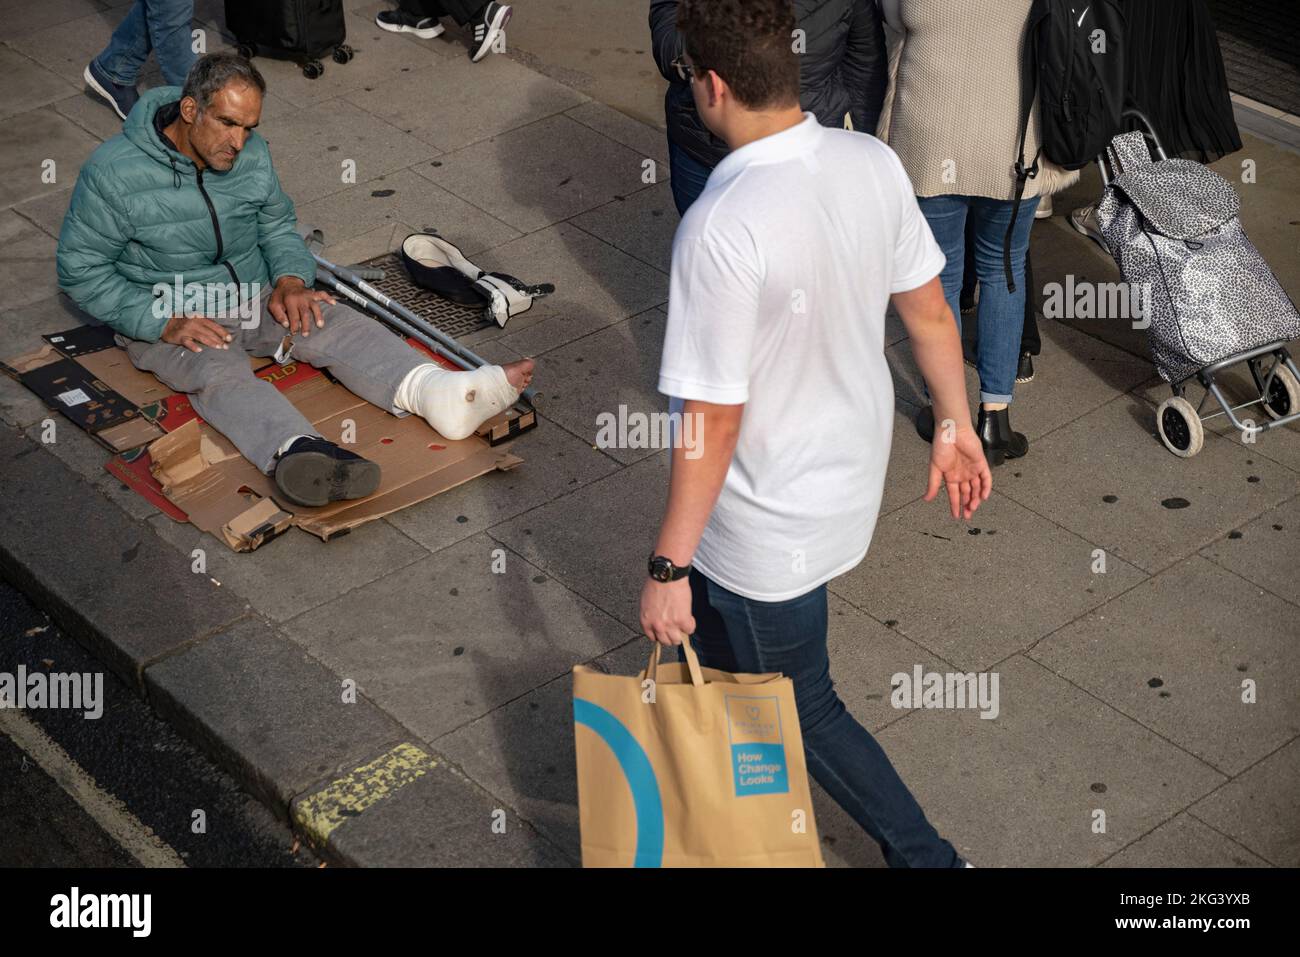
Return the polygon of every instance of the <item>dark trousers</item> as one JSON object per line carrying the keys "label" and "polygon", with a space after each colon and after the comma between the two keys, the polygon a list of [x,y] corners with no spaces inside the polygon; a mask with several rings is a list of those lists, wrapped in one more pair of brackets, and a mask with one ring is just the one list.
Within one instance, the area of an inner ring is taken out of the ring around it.
{"label": "dark trousers", "polygon": [[399,0],[398,5],[403,12],[419,17],[438,17],[449,16],[459,25],[463,26],[473,20],[478,12],[485,6],[486,0]]}
{"label": "dark trousers", "polygon": [[[1026,291],[1023,328],[1021,340],[1020,353],[1041,354],[1041,340],[1036,318],[1037,293],[1033,277],[1031,253],[1027,251],[1025,262],[1025,287]],[[963,284],[960,296],[960,305],[963,310],[974,307],[978,282],[974,260],[975,243],[971,233],[972,223],[968,221],[967,230]],[[971,359],[978,355],[979,321],[962,322],[963,353]]]}
{"label": "dark trousers", "polygon": [[939,836],[873,736],[854,719],[836,693],[829,672],[827,645],[827,590],[825,585],[784,602],[763,602],[745,598],[711,581],[696,569],[689,573],[696,630],[691,640],[703,665],[734,673],[782,673],[793,681],[798,718],[810,775],[877,841],[890,867],[964,867],[953,846]]}

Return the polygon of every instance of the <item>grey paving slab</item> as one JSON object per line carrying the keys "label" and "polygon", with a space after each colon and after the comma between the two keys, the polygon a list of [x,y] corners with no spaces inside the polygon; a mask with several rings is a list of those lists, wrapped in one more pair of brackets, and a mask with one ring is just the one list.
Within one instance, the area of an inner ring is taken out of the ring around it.
{"label": "grey paving slab", "polygon": [[[1248,441],[1247,434],[1238,430],[1224,415],[1220,415],[1203,423],[1205,429],[1240,445],[1250,453],[1285,465],[1300,472],[1300,428],[1295,424],[1273,429],[1255,435]],[[1218,378],[1225,395],[1234,406],[1255,401],[1258,397],[1258,392],[1248,371],[1240,367],[1235,367],[1222,373]],[[1162,380],[1154,376],[1134,391],[1144,399],[1157,406],[1171,396],[1171,388]],[[1248,419],[1260,426],[1269,420],[1265,411],[1257,405],[1235,411],[1240,421]],[[1195,405],[1200,405],[1203,393],[1198,384],[1188,386],[1187,397]],[[1211,396],[1202,409],[1204,416],[1221,411],[1221,406]],[[1300,354],[1300,350],[1294,342],[1290,349],[1293,359]]]}
{"label": "grey paving slab", "polygon": [[[572,710],[572,673],[559,677],[438,740],[434,744],[479,784],[511,805],[558,846],[577,858],[580,848]],[[890,676],[920,663],[928,669],[938,667],[939,661],[842,601],[831,598],[828,646],[838,692],[854,716],[873,732],[902,715],[889,704]],[[880,866],[883,862],[876,844],[818,787],[813,802],[824,849],[840,862]],[[634,676],[646,667],[651,643],[637,638],[589,663],[608,674]],[[676,653],[665,652],[662,661],[676,661]]]}
{"label": "grey paving slab", "polygon": [[371,867],[573,867],[577,862],[559,851],[502,804],[441,762],[342,824],[330,836],[331,851],[347,863]]}
{"label": "grey paving slab", "polygon": [[38,29],[15,35],[6,30],[4,38],[7,44],[61,77],[79,91],[85,88],[83,72],[90,61],[106,48],[114,30],[125,14],[125,10],[96,10],[93,4],[89,4],[74,17],[47,23]]}
{"label": "grey paving slab", "polygon": [[292,529],[251,553],[235,553],[213,536],[159,513],[150,520],[158,535],[179,551],[177,560],[189,565],[194,548],[202,548],[206,556],[207,574],[246,598],[250,605],[274,621],[285,621],[309,609],[331,601],[357,587],[405,566],[426,555],[425,550],[381,520],[359,526],[346,535],[325,542],[299,529]]}
{"label": "grey paving slab", "polygon": [[[1026,457],[998,469],[994,484],[1004,494],[1150,573],[1166,567],[1300,491],[1300,476],[1225,439],[1207,435],[1203,451],[1188,460],[1169,453],[1154,434],[1154,407],[1132,396],[1122,396],[1036,442]],[[1115,502],[1103,502],[1103,496],[1116,496]]]}
{"label": "grey paving slab", "polygon": [[77,88],[33,60],[7,47],[0,47],[0,71],[7,79],[0,93],[0,117],[23,113],[74,94]]}
{"label": "grey paving slab", "polygon": [[472,202],[521,231],[532,232],[646,188],[642,180],[642,156],[562,114],[548,117],[441,156],[442,167],[420,166],[417,171],[457,195]]}
{"label": "grey paving slab", "polygon": [[23,129],[23,135],[6,137],[0,144],[0,209],[47,194],[64,191],[74,184],[81,165],[99,144],[96,139],[49,105],[9,118],[8,124],[12,129]]}
{"label": "grey paving slab", "polygon": [[[462,57],[440,57],[423,54],[418,68],[350,92],[346,99],[397,127],[412,133],[441,151],[450,152],[506,133],[584,102],[585,96],[504,57],[492,55],[476,64]],[[445,91],[456,91],[449,98]]]}
{"label": "grey paving slab", "polygon": [[[1061,323],[1040,319],[1042,354],[1034,358],[1035,380],[1017,384],[1010,415],[1013,427],[1033,441],[1100,406],[1150,378],[1152,371],[1150,363]],[[886,353],[895,377],[897,396],[918,406],[925,403],[921,389],[923,381],[912,354],[910,339],[892,344]],[[978,373],[969,366],[963,366],[973,421],[977,415],[980,389]]]}
{"label": "grey paving slab", "polygon": [[[55,110],[65,116],[92,135],[102,140],[106,140],[122,132],[123,123],[106,103],[87,88],[82,89],[81,94],[62,98],[54,104]],[[80,73],[76,76],[80,83]]]}
{"label": "grey paving slab", "polygon": [[50,415],[43,403],[21,384],[5,375],[0,374],[0,420],[11,426],[27,426],[41,421]]}
{"label": "grey paving slab", "polygon": [[607,456],[542,416],[539,427],[510,442],[508,450],[524,459],[524,464],[507,472],[493,472],[387,517],[391,524],[431,551],[437,551],[556,498],[577,490],[617,469],[618,465]]}
{"label": "grey paving slab", "polygon": [[67,189],[57,192],[52,192],[12,207],[12,211],[38,228],[49,236],[57,240],[65,216],[71,200],[73,183],[69,183]]}
{"label": "grey paving slab", "polygon": [[38,4],[17,0],[6,0],[0,7],[0,20],[4,25],[4,39],[8,40],[26,35],[51,25],[73,20],[98,11],[101,7],[93,0],[47,0]]}
{"label": "grey paving slab", "polygon": [[[372,189],[362,185],[373,179],[429,159],[433,154],[429,146],[393,128],[381,120],[343,100],[285,107],[278,95],[273,107],[269,96],[259,131],[267,138],[282,186],[298,207],[319,198],[346,192],[363,191],[367,197]],[[355,176],[355,182],[347,182],[344,176]]]}
{"label": "grey paving slab", "polygon": [[[93,324],[93,320],[65,295],[59,294],[49,296],[17,308],[6,307],[0,314],[0,360],[34,351],[43,345],[40,337],[45,334],[65,331],[87,324]],[[7,221],[4,217],[0,217],[0,223]]]}
{"label": "grey paving slab", "polygon": [[952,519],[947,503],[916,501],[879,519],[868,555],[860,565],[831,583],[830,589],[881,621],[897,621],[896,629],[925,648],[964,669],[979,670],[1028,647],[1040,638],[1144,579],[1140,571],[1111,556],[1104,575],[1092,573],[1094,546],[998,494],[996,490],[968,523]]}
{"label": "grey paving slab", "polygon": [[1300,497],[1265,512],[1253,521],[1219,539],[1202,550],[1200,554],[1280,597],[1300,606]]}
{"label": "grey paving slab", "polygon": [[[1197,555],[1162,572],[1047,638],[1028,653],[1031,658],[1225,773],[1236,774],[1300,733],[1300,703],[1293,691],[1300,683],[1300,663],[1294,654],[1296,627],[1295,608]],[[1258,702],[1243,703],[1245,680],[1255,683]]]}
{"label": "grey paving slab", "polygon": [[42,443],[43,449],[62,461],[67,467],[93,485],[99,484],[108,474],[104,467],[112,454],[72,422],[55,412],[50,412],[47,417],[55,424],[50,433],[52,441]]}
{"label": "grey paving slab", "polygon": [[662,451],[582,489],[580,493],[560,498],[489,530],[489,534],[633,630],[639,631],[639,596],[645,577],[645,562],[653,543],[667,498],[670,462],[667,453]]}
{"label": "grey paving slab", "polygon": [[651,159],[655,159],[654,182],[666,182],[670,177],[667,138],[664,130],[648,125],[596,100],[591,100],[566,111],[566,115]]}
{"label": "grey paving slab", "polygon": [[668,277],[572,225],[562,224],[514,240],[476,258],[475,263],[484,269],[502,271],[528,282],[552,282],[556,288],[553,294],[536,302],[528,312],[512,318],[504,330],[486,330],[479,338],[497,338],[520,355],[539,355],[667,301]]}
{"label": "grey paving slab", "polygon": [[928,486],[931,447],[920,438],[915,429],[914,421],[919,408],[899,399],[895,409],[889,463],[880,510],[881,515],[887,514],[922,497]]}
{"label": "grey paving slab", "polygon": [[[3,464],[5,495],[0,498],[0,562],[6,576],[53,613],[65,627],[133,687],[140,687],[140,671],[148,663],[222,627],[247,613],[247,606],[232,594],[220,590],[204,577],[194,575],[150,529],[109,506],[92,486],[30,440],[5,427],[0,429],[0,460]],[[110,578],[114,587],[104,588]]]}
{"label": "grey paving slab", "polygon": [[617,200],[574,218],[573,223],[640,260],[666,273],[670,271],[672,242],[679,220],[669,183],[661,182],[633,194],[622,200]]}
{"label": "grey paving slab", "polygon": [[20,308],[55,295],[59,292],[55,270],[56,240],[11,210],[2,210],[0,214],[0,296],[9,308]]}
{"label": "grey paving slab", "polygon": [[[627,630],[530,563],[481,534],[351,592],[286,624],[287,634],[344,677],[354,678],[369,698],[422,738],[433,740],[628,639]],[[494,560],[504,565],[502,573],[493,572]]]}
{"label": "grey paving slab", "polygon": [[1295,785],[1300,776],[1300,739],[1292,741],[1191,807],[1191,814],[1278,867],[1300,867],[1300,794]]}
{"label": "grey paving slab", "polygon": [[[975,710],[925,710],[890,725],[877,737],[937,830],[978,867],[1089,866],[1100,862],[1170,818],[1226,779],[1220,773],[1020,655],[999,664],[999,718],[983,720]],[[1105,833],[1094,833],[1095,810],[1105,812]]]}
{"label": "grey paving slab", "polygon": [[603,452],[626,465],[653,454],[658,448],[619,447],[630,445],[615,430],[614,443],[607,443],[601,426],[607,421],[667,413],[668,399],[656,390],[665,323],[664,311],[654,308],[539,356],[535,377],[544,391],[545,414],[591,445],[610,445]]}
{"label": "grey paving slab", "polygon": [[1186,813],[1182,813],[1158,827],[1103,863],[1102,867],[1163,868],[1186,868],[1267,867],[1269,863],[1239,844]]}
{"label": "grey paving slab", "polygon": [[348,703],[341,679],[265,623],[251,618],[149,668],[144,675],[150,701],[159,713],[183,729],[283,819],[293,797],[319,781],[360,764],[406,739],[405,731],[363,697]]}
{"label": "grey paving slab", "polygon": [[[519,237],[519,232],[409,170],[403,170],[359,184],[355,188],[297,206],[298,221],[320,228],[329,244],[351,239],[378,228],[403,223],[421,224],[416,229],[435,229],[469,256]],[[394,251],[398,245],[392,245],[385,251]],[[397,244],[408,234],[404,231]]]}

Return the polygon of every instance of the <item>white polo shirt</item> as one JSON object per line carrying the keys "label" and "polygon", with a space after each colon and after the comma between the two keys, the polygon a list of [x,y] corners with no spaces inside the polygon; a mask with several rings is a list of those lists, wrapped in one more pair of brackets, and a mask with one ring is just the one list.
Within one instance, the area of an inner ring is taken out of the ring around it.
{"label": "white polo shirt", "polygon": [[894,399],[891,376],[884,354],[884,321],[890,294],[919,288],[940,273],[946,261],[918,207],[908,178],[892,149],[870,135],[823,127],[810,112],[798,126],[743,146],[722,160],[680,225],[673,244],[669,311],[658,386],[678,412],[686,399],[746,405],[735,455],[693,561],[703,574],[729,590],[763,602],[795,598],[855,566],[864,557],[876,523],[891,446]]}

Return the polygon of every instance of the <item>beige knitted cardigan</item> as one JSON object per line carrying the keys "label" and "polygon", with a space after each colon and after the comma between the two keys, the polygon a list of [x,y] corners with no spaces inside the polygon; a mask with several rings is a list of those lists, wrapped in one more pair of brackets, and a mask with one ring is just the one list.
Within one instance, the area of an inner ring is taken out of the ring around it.
{"label": "beige knitted cardigan", "polygon": [[[1014,167],[1020,132],[1020,49],[1032,0],[898,0],[904,33],[889,29],[889,88],[876,134],[897,152],[918,196],[955,194],[1007,199],[1014,197]],[[1078,181],[1079,173],[1064,170],[1040,157],[1040,174],[1027,182],[1024,196],[1051,195]],[[1035,103],[1026,144],[1026,162],[1031,161],[1038,146],[1038,109]]]}

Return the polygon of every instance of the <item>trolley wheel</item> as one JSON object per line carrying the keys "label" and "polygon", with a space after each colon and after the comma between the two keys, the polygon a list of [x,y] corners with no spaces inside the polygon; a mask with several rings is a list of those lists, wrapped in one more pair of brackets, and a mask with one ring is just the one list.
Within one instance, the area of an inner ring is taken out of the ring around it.
{"label": "trolley wheel", "polygon": [[341,44],[333,50],[333,58],[336,63],[344,64],[350,61],[354,55],[353,49],[348,44]]}
{"label": "trolley wheel", "polygon": [[302,67],[303,74],[306,78],[314,80],[320,77],[324,71],[324,67],[320,60],[311,60],[304,63]]}
{"label": "trolley wheel", "polygon": [[256,56],[257,52],[257,48],[255,44],[244,42],[240,42],[237,47],[237,52],[239,56],[250,60]]}
{"label": "trolley wheel", "polygon": [[1188,458],[1195,455],[1202,449],[1204,441],[1204,433],[1202,421],[1191,403],[1181,396],[1174,396],[1164,401],[1158,408],[1156,413],[1157,425],[1160,437],[1166,447],[1177,456]]}
{"label": "trolley wheel", "polygon": [[1250,369],[1261,392],[1261,399],[1264,409],[1271,418],[1278,419],[1300,410],[1300,383],[1290,369],[1279,363],[1276,367],[1267,395],[1263,395],[1263,384],[1266,377],[1253,361]]}

